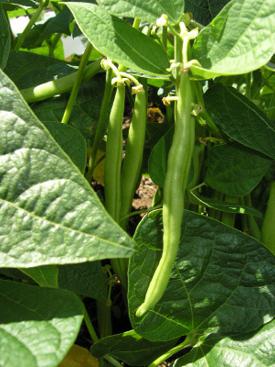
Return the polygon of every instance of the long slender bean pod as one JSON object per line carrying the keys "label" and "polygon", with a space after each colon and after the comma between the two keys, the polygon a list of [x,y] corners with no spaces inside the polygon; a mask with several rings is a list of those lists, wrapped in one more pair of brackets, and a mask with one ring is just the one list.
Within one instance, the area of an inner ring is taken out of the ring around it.
{"label": "long slender bean pod", "polygon": [[[26,101],[29,103],[41,101],[52,97],[59,94],[65,93],[71,90],[73,86],[78,75],[78,71],[77,71],[58,79],[43,83],[34,87],[25,88],[20,91]],[[83,80],[87,80],[87,79],[91,78],[99,72],[101,68],[100,64],[101,60],[97,60],[86,67],[84,71]]]}
{"label": "long slender bean pod", "polygon": [[120,192],[121,172],[122,150],[122,124],[124,111],[125,97],[125,85],[118,85],[110,114],[107,136],[106,153],[104,175],[105,199],[105,206],[110,215],[118,222],[120,215],[120,205],[121,201]]}
{"label": "long slender bean pod", "polygon": [[144,89],[136,94],[131,124],[129,130],[126,149],[125,158],[123,163],[121,183],[121,221],[123,226],[125,226],[127,222],[125,219],[129,212],[139,177],[142,163],[145,137],[147,114],[147,101],[146,92]]}
{"label": "long slender bean pod", "polygon": [[172,145],[169,152],[167,171],[164,187],[163,208],[163,250],[161,258],[147,291],[144,302],[136,311],[136,315],[140,317],[151,308],[153,308],[163,295],[168,283],[172,269],[177,253],[180,241],[182,224],[184,211],[184,203],[185,193],[194,145],[195,133],[195,126],[193,117],[191,115],[193,98],[192,87],[187,70],[181,74],[177,89],[178,100],[175,106],[175,130]]}

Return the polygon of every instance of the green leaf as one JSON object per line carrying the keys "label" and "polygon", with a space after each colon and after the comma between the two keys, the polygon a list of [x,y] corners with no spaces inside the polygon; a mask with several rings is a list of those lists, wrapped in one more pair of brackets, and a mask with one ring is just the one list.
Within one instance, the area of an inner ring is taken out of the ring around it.
{"label": "green leaf", "polygon": [[173,365],[173,367],[179,367],[183,366],[188,367],[215,367],[220,366],[241,367],[245,366],[262,367],[269,367],[274,366],[275,354],[275,321],[272,321],[260,329],[257,333],[250,335],[246,335],[239,338],[224,338],[217,336],[211,336],[204,341],[201,345],[195,348],[184,356],[178,359]]}
{"label": "green leaf", "polygon": [[[81,87],[74,105],[70,119],[70,125],[79,130],[89,143],[90,144],[95,134],[96,125],[98,120],[101,102],[103,97],[104,83],[104,77],[101,75],[96,75],[88,82],[87,82]],[[67,104],[68,97],[66,94],[61,96],[46,100],[32,106],[33,110],[39,119],[46,125],[49,123],[54,123],[59,124],[62,119],[63,114]]]}
{"label": "green leaf", "polygon": [[165,179],[167,168],[167,162],[169,150],[171,145],[174,131],[174,129],[169,129],[158,141],[153,148],[149,157],[148,166],[150,176],[155,183],[161,187],[163,187]]}
{"label": "green leaf", "polygon": [[0,2],[0,22],[1,26],[0,31],[0,68],[4,69],[6,66],[10,51],[11,45],[11,35],[9,23],[7,15],[5,10],[4,9],[3,4],[2,6]]}
{"label": "green leaf", "polygon": [[136,309],[143,301],[149,283],[160,258],[162,245],[162,224],[161,211],[157,210],[147,215],[138,226],[134,237],[137,244],[136,251],[130,260],[129,275],[129,289],[128,298],[131,322],[136,332],[148,340],[157,341],[171,340],[187,334],[193,340],[200,336],[219,333],[225,336],[241,335],[252,332],[271,320],[275,309],[275,259],[273,255],[254,239],[236,230],[208,217],[185,211],[180,247],[168,287],[161,301],[141,318],[135,316]]}
{"label": "green leaf", "polygon": [[58,288],[58,267],[56,266],[39,266],[41,267],[37,267],[26,269],[21,269],[22,272],[27,275],[36,282],[39,286],[44,287],[49,287]]}
{"label": "green leaf", "polygon": [[196,21],[201,23],[204,25],[208,24],[230,0],[206,0],[208,1],[202,0],[185,0],[185,11],[187,12],[191,12],[193,16],[193,17]]}
{"label": "green leaf", "polygon": [[119,334],[114,335],[100,339],[100,341],[94,344],[90,352],[96,357],[100,358],[107,354],[109,354],[116,358],[121,360],[127,364],[131,366],[144,366],[149,364],[155,360],[158,356],[166,352],[176,344],[176,341],[164,342],[151,342],[143,338],[139,335],[133,330],[132,330]]}
{"label": "green leaf", "polygon": [[267,172],[271,167],[272,161],[252,151],[236,145],[218,145],[211,148],[209,151],[206,164],[207,166],[205,181],[210,187],[227,195],[234,196],[244,196],[249,194],[260,182]]}
{"label": "green leaf", "polygon": [[1,179],[0,194],[0,217],[1,225],[0,266],[5,267],[33,267],[43,265],[78,263],[116,257],[126,257],[131,256],[133,243],[127,235],[109,216],[86,180],[80,173],[78,169],[56,143],[45,128],[34,115],[11,81],[0,70],[0,121],[1,125],[0,148],[0,175]]}
{"label": "green leaf", "polygon": [[172,22],[177,22],[182,14],[184,9],[184,0],[175,0],[167,2],[167,0],[151,0],[147,1],[141,0],[97,0],[98,4],[104,7],[110,13],[117,16],[122,17],[131,17],[133,18],[138,17],[145,21],[151,22],[155,22],[155,20],[165,13]]}
{"label": "green leaf", "polygon": [[83,173],[84,173],[86,165],[87,148],[85,139],[81,133],[75,128],[71,126],[53,122],[43,122],[53,137],[59,145],[70,158],[73,162],[79,169]]}
{"label": "green leaf", "polygon": [[213,88],[212,88],[206,93],[205,98],[206,109],[211,116],[217,126],[230,138],[247,147],[257,151],[275,160],[275,124],[268,120],[266,116],[247,98],[242,95],[233,88],[220,85],[217,85]]}
{"label": "green leaf", "polygon": [[58,366],[65,356],[77,337],[80,327],[84,312],[82,304],[78,298],[74,294],[67,291],[35,287],[11,281],[4,281],[0,280],[0,303],[1,307],[0,318],[0,365],[7,367],[50,367]]}
{"label": "green leaf", "polygon": [[259,0],[256,2],[253,0],[233,0],[227,4],[219,14],[200,34],[196,40],[193,49],[193,58],[197,59],[201,64],[202,68],[194,66],[191,70],[194,74],[204,78],[214,77],[220,75],[234,75],[247,73],[259,68],[268,62],[274,52],[275,36],[275,4],[274,0]]}
{"label": "green leaf", "polygon": [[65,62],[48,57],[39,55],[33,53],[21,51],[17,52],[12,51],[10,55],[7,66],[5,70],[6,73],[20,89],[31,87],[56,79],[69,74],[75,71],[75,68]]}
{"label": "green leaf", "polygon": [[108,285],[108,281],[107,277],[102,268],[100,262],[91,262],[93,263],[88,263],[69,265],[59,266],[59,284],[60,288],[68,289],[79,295],[93,298],[99,300],[107,300]]}
{"label": "green leaf", "polygon": [[139,72],[144,72],[151,75],[160,75],[167,74],[167,70],[169,63],[167,56],[161,46],[152,39],[146,36],[132,27],[124,21],[107,13],[104,8],[92,4],[71,2],[66,4],[71,11],[79,27],[83,33],[99,52],[108,57],[113,61]]}

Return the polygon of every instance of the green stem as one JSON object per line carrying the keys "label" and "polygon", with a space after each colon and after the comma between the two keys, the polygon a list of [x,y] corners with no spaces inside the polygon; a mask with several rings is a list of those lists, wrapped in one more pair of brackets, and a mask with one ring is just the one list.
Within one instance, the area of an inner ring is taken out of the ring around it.
{"label": "green stem", "polygon": [[56,46],[60,39],[61,39],[62,35],[63,34],[59,33],[57,34],[56,34],[51,42],[50,41],[49,48],[49,57],[54,57],[54,53]]}
{"label": "green stem", "polygon": [[190,346],[191,344],[188,337],[186,337],[186,338],[183,342],[172,348],[168,351],[159,357],[151,363],[148,367],[157,367],[159,366],[169,358],[175,354],[186,348]]}
{"label": "green stem", "polygon": [[112,330],[111,311],[111,302],[107,299],[103,299],[105,300],[98,300],[96,304],[97,304],[97,315],[98,325],[99,331],[101,338],[108,336],[112,334]]}
{"label": "green stem", "polygon": [[[100,340],[99,339],[93,326],[87,311],[85,307],[84,310],[84,320],[89,333],[92,341],[95,343]],[[108,355],[105,355],[103,358],[115,367],[122,367],[122,365],[114,358]]]}
{"label": "green stem", "polygon": [[45,7],[48,5],[49,0],[41,0],[39,5],[36,11],[34,12],[29,21],[23,32],[18,36],[17,41],[14,48],[16,52],[17,51],[22,47],[22,45],[26,37],[33,26],[40,16]]}
{"label": "green stem", "polygon": [[[58,94],[66,93],[71,90],[74,84],[77,77],[78,72],[76,71],[64,77],[41,84],[34,87],[27,88],[20,91],[23,96],[28,103],[38,102],[52,97]],[[100,65],[100,60],[98,60],[86,67],[84,74],[83,79],[87,80],[87,79],[91,78],[99,72],[101,68]]]}
{"label": "green stem", "polygon": [[84,76],[86,66],[91,52],[93,47],[90,43],[89,43],[86,48],[84,53],[81,59],[78,71],[77,72],[76,78],[71,92],[67,105],[62,118],[61,123],[67,124],[69,121],[79,90],[82,81]]}
{"label": "green stem", "polygon": [[99,339],[94,328],[89,316],[86,308],[84,308],[84,320],[90,336],[93,343],[96,343]]}

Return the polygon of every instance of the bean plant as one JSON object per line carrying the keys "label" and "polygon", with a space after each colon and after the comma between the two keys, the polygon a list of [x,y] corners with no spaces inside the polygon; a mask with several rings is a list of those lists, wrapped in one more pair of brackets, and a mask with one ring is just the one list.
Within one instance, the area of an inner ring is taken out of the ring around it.
{"label": "bean plant", "polygon": [[[101,366],[246,367],[275,366],[275,183],[275,0],[207,0],[103,0],[80,2],[49,0],[0,0],[0,306],[0,367],[76,367]],[[138,186],[141,193],[146,179],[155,190],[149,205],[135,206]],[[63,55],[67,36],[80,39],[85,48],[82,54]],[[13,25],[20,19],[28,20],[20,33],[16,32]]]}

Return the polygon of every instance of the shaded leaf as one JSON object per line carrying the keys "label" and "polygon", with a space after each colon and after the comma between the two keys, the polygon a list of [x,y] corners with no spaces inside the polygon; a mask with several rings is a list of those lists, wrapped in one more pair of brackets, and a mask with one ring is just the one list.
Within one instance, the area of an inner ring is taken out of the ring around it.
{"label": "shaded leaf", "polygon": [[0,68],[4,69],[6,66],[10,51],[11,45],[11,35],[9,23],[6,12],[0,2],[0,26],[1,24],[0,33]]}
{"label": "shaded leaf", "polygon": [[108,57],[113,61],[123,65],[136,71],[144,72],[148,74],[157,75],[167,74],[166,70],[169,66],[169,62],[167,56],[161,46],[152,39],[138,31],[122,20],[107,13],[104,8],[92,4],[82,3],[75,3],[71,2],[66,4],[71,11],[79,27],[83,33],[99,52]]}
{"label": "shaded leaf", "polygon": [[58,280],[60,288],[68,289],[79,295],[96,299],[101,300],[106,300],[107,296],[108,288],[108,281],[107,277],[102,268],[100,262],[94,262],[90,263],[87,263],[59,266],[59,276]]}
{"label": "shaded leaf", "polygon": [[84,311],[80,300],[73,294],[67,291],[42,288],[22,284],[11,281],[4,281],[0,280],[0,303],[1,307],[0,318],[0,365],[7,367],[44,367],[55,367],[61,362],[74,342],[78,334],[83,316]]}
{"label": "shaded leaf", "polygon": [[274,366],[275,354],[275,321],[272,321],[260,329],[257,333],[250,335],[246,335],[239,338],[222,338],[222,336],[209,336],[200,346],[193,348],[193,350],[181,358],[178,359],[173,365],[173,367],[179,367],[183,366],[190,367],[210,367],[223,366],[238,367],[242,366],[265,367],[270,367]]}
{"label": "shaded leaf", "polygon": [[7,66],[5,70],[6,74],[10,77],[20,90],[21,89],[31,87],[56,79],[69,74],[75,71],[75,68],[64,62],[56,59],[45,56],[38,55],[33,53],[21,51],[16,52],[12,51],[10,55]]}
{"label": "shaded leaf", "polygon": [[[97,75],[90,80],[91,81],[85,83],[81,88],[75,101],[70,119],[70,125],[79,130],[86,139],[90,141],[93,139],[99,114],[101,101],[102,101],[104,85],[102,75]],[[39,119],[46,125],[52,123],[60,124],[67,102],[68,98],[67,94],[62,96],[41,102],[32,106],[33,110]]]}
{"label": "shaded leaf", "polygon": [[244,196],[249,194],[260,182],[264,176],[271,167],[272,161],[248,149],[244,149],[240,146],[234,145],[216,145],[210,149],[208,155],[206,163],[207,167],[205,181],[209,186],[218,191],[230,196]]}
{"label": "shaded leaf", "polygon": [[153,361],[160,355],[166,352],[176,344],[176,341],[162,342],[151,342],[143,338],[139,335],[133,330],[131,330],[126,332],[101,339],[100,341],[94,344],[91,350],[93,354],[97,357],[102,357],[108,353],[116,358],[121,360],[131,366],[144,366],[149,364]]}
{"label": "shaded leaf", "polygon": [[39,286],[44,287],[49,287],[58,288],[58,267],[56,266],[39,266],[41,267],[37,267],[25,269],[21,269],[22,272],[27,275],[36,282]]}
{"label": "shaded leaf", "polygon": [[268,120],[261,110],[258,109],[255,105],[233,88],[220,85],[217,85],[213,88],[212,88],[206,93],[205,100],[207,110],[213,119],[216,125],[230,138],[247,147],[257,151],[275,160],[275,124]]}
{"label": "shaded leaf", "polygon": [[91,354],[87,349],[74,344],[67,355],[60,365],[59,367],[99,367],[99,361],[94,357]]}
{"label": "shaded leaf", "polygon": [[43,122],[53,137],[59,145],[70,158],[74,164],[78,167],[81,172],[84,173],[86,165],[86,161],[87,149],[86,142],[82,134],[75,128],[71,126],[53,122]]}
{"label": "shaded leaf", "polygon": [[206,78],[222,75],[234,75],[247,73],[257,69],[267,63],[273,54],[275,41],[275,4],[274,0],[260,0],[256,2],[253,0],[234,0],[229,2],[211,23],[206,27],[202,31],[196,40],[193,49],[193,58],[198,59],[202,67],[192,67],[192,71],[196,75]]}
{"label": "shaded leaf", "polygon": [[10,80],[0,70],[0,122],[1,126],[0,147],[0,175],[1,179],[0,196],[0,216],[1,222],[0,267],[31,267],[43,265],[78,263],[114,257],[128,257],[132,252],[133,243],[127,235],[110,217],[104,209],[98,198],[77,168],[56,143],[45,128],[33,114]]}
{"label": "shaded leaf", "polygon": [[135,234],[135,238],[137,245],[136,251],[130,260],[128,300],[132,324],[137,333],[149,340],[156,341],[172,340],[183,335],[188,335],[195,341],[199,336],[219,333],[225,336],[241,335],[252,332],[271,320],[275,309],[275,257],[254,239],[242,233],[215,220],[185,210],[185,214],[179,251],[167,290],[158,304],[141,318],[134,317],[137,308],[143,301],[149,283],[160,258],[162,245],[162,224],[161,211],[154,211],[145,217],[139,225]]}
{"label": "shaded leaf", "polygon": [[204,25],[208,24],[219,12],[230,0],[207,0],[209,1],[201,0],[185,0],[185,11],[187,12],[191,12],[193,16],[196,21],[201,23]]}

